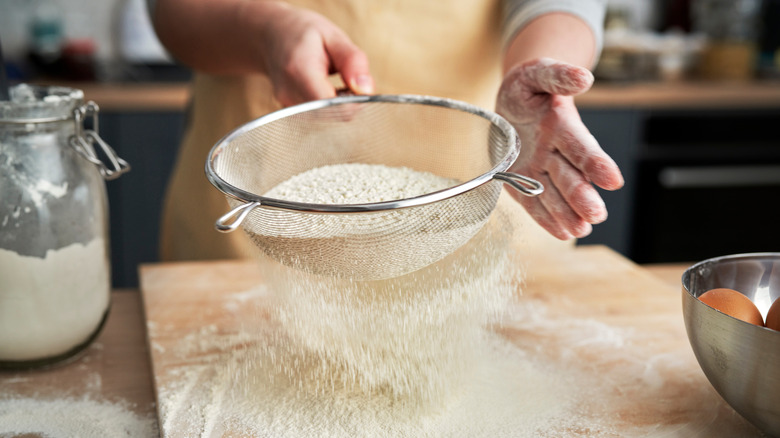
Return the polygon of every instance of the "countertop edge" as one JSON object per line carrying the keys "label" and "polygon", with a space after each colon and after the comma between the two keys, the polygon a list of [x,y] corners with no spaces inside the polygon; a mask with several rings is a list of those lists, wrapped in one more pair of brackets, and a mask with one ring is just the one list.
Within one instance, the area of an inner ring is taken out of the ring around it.
{"label": "countertop edge", "polygon": [[[734,82],[628,82],[622,83],[597,81],[591,90],[574,98],[579,109],[700,109],[723,108],[729,109],[760,108],[780,108],[780,81]],[[190,83],[115,83],[39,82],[43,85],[52,84],[80,89],[84,91],[86,99],[94,101],[104,110],[117,111],[183,111],[191,100],[191,90]]]}

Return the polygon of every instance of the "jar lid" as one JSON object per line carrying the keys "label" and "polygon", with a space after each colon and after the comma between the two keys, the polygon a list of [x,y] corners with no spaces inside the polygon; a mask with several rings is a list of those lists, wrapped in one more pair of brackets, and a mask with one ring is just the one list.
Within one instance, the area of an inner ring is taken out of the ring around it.
{"label": "jar lid", "polygon": [[58,86],[41,86],[25,84],[18,84],[9,89],[10,101],[0,101],[0,124],[9,123],[13,124],[26,123],[46,123],[63,121],[74,118],[74,110],[83,104],[84,96],[83,91],[76,89]]}

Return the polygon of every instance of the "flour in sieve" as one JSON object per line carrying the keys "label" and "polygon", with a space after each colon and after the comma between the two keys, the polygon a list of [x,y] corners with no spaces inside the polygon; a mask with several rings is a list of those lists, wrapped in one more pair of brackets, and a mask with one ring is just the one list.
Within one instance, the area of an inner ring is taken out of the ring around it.
{"label": "flour in sieve", "polygon": [[[476,202],[466,195],[422,206],[358,214],[313,214],[258,208],[244,221],[244,228],[258,247],[265,253],[284,264],[317,274],[361,280],[377,280],[404,275],[442,259],[474,236],[484,224],[490,211],[482,199]],[[458,185],[456,180],[404,167],[354,163],[325,166],[312,169],[292,177],[269,190],[263,196],[286,201],[334,205],[347,205],[401,200],[435,192]]]}
{"label": "flour in sieve", "polygon": [[352,163],[324,166],[316,168],[292,177],[268,191],[264,196],[291,201],[324,204],[354,204],[393,201],[421,195],[444,189],[458,184],[457,180],[441,177],[428,172],[421,172],[405,167]]}
{"label": "flour in sieve", "polygon": [[20,255],[13,251],[0,249],[0,360],[21,361],[46,358],[65,353],[87,340],[98,327],[108,308],[109,302],[109,283],[105,240],[97,238],[85,245],[75,244],[56,250],[49,250],[44,258]]}

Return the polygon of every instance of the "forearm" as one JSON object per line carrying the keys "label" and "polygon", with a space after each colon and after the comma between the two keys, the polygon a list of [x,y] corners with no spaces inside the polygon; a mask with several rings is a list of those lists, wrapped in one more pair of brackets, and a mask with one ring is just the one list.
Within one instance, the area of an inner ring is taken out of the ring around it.
{"label": "forearm", "polygon": [[232,0],[157,0],[153,11],[150,11],[159,39],[177,60],[197,70],[218,74],[234,74],[261,73],[266,71],[265,61],[262,52],[264,35],[256,30],[265,28],[262,20],[272,20],[275,14],[290,6],[279,2]]}
{"label": "forearm", "polygon": [[592,29],[581,19],[573,15],[562,12],[553,12],[538,16],[517,32],[507,47],[504,60],[504,72],[521,63],[534,59],[545,57],[588,68],[593,66],[597,52],[597,41]]}

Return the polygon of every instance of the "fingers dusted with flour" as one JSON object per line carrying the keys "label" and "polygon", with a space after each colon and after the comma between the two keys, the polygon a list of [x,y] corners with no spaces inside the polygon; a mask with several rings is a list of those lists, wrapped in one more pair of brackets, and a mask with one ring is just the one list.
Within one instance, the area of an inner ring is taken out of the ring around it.
{"label": "fingers dusted with flour", "polygon": [[606,206],[593,185],[612,191],[623,186],[623,178],[616,164],[602,149],[582,122],[574,104],[573,96],[587,91],[593,83],[593,75],[585,68],[545,58],[541,58],[522,63],[507,72],[498,95],[497,111],[515,127],[521,139],[521,153],[512,170],[540,181],[547,190],[537,198],[516,197],[536,221],[556,237],[564,240],[589,234],[592,229],[591,225],[603,222],[607,217]]}

